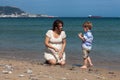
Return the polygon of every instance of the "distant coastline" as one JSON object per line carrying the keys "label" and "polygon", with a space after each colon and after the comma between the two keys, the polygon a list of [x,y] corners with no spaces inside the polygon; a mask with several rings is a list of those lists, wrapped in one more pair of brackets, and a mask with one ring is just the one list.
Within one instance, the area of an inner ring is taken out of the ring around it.
{"label": "distant coastline", "polygon": [[22,18],[29,17],[27,18],[31,17],[30,18],[43,17],[50,17],[51,18],[56,16],[51,16],[44,14],[31,14],[24,11],[16,7],[8,6],[0,6],[0,18]]}

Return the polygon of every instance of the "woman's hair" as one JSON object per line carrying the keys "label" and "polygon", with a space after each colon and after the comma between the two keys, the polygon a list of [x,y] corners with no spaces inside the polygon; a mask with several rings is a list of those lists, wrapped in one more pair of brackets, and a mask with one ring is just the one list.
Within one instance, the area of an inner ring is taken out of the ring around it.
{"label": "woman's hair", "polygon": [[93,25],[92,24],[90,21],[85,21],[87,22],[84,22],[82,26],[84,27],[88,27],[91,31]]}
{"label": "woman's hair", "polygon": [[55,20],[53,24],[53,30],[52,28],[53,32],[57,27],[58,29],[58,26],[61,22],[62,26],[64,25],[63,21],[59,20]]}

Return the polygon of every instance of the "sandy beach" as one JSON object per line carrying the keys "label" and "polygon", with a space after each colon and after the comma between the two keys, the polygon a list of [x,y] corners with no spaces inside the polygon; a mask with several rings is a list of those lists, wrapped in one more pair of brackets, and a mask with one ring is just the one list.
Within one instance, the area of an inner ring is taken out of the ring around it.
{"label": "sandy beach", "polygon": [[120,80],[120,71],[116,70],[110,70],[94,67],[90,68],[86,70],[82,69],[80,69],[80,67],[75,66],[71,66],[65,65],[67,66],[62,67],[58,65],[54,66],[46,65],[48,64],[43,64],[42,62],[30,61],[17,60],[9,59],[0,59],[0,80]]}

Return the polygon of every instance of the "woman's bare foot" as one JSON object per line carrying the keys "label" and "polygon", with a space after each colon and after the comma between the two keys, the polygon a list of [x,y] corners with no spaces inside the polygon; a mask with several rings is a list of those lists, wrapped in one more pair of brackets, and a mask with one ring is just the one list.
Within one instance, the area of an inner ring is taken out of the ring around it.
{"label": "woman's bare foot", "polygon": [[86,69],[87,69],[87,66],[83,65],[82,67],[79,68]]}

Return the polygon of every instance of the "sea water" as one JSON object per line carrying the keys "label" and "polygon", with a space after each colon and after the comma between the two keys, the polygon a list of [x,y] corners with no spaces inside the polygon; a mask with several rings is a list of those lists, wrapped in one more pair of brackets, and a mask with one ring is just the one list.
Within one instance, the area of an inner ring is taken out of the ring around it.
{"label": "sea water", "polygon": [[44,55],[43,57],[45,47],[44,42],[46,32],[50,29],[52,29],[52,25],[54,21],[54,20],[59,19],[63,21],[64,23],[63,31],[64,30],[65,30],[67,37],[67,43],[65,52],[66,52],[67,57],[66,57],[68,65],[69,64],[81,64],[82,62],[82,58],[81,43],[82,43],[77,34],[81,32],[84,33],[82,26],[82,24],[86,21],[90,21],[93,23],[92,32],[94,37],[93,46],[90,55],[92,58],[94,63],[98,64],[96,65],[100,65],[103,63],[107,65],[119,65],[120,61],[120,48],[119,50],[120,44],[120,18],[79,18],[81,17],[71,18],[72,17],[63,18],[57,17],[59,18],[0,18],[0,53],[1,57],[7,57],[12,58],[12,57],[16,58],[31,59],[36,59],[40,60],[44,59]]}

